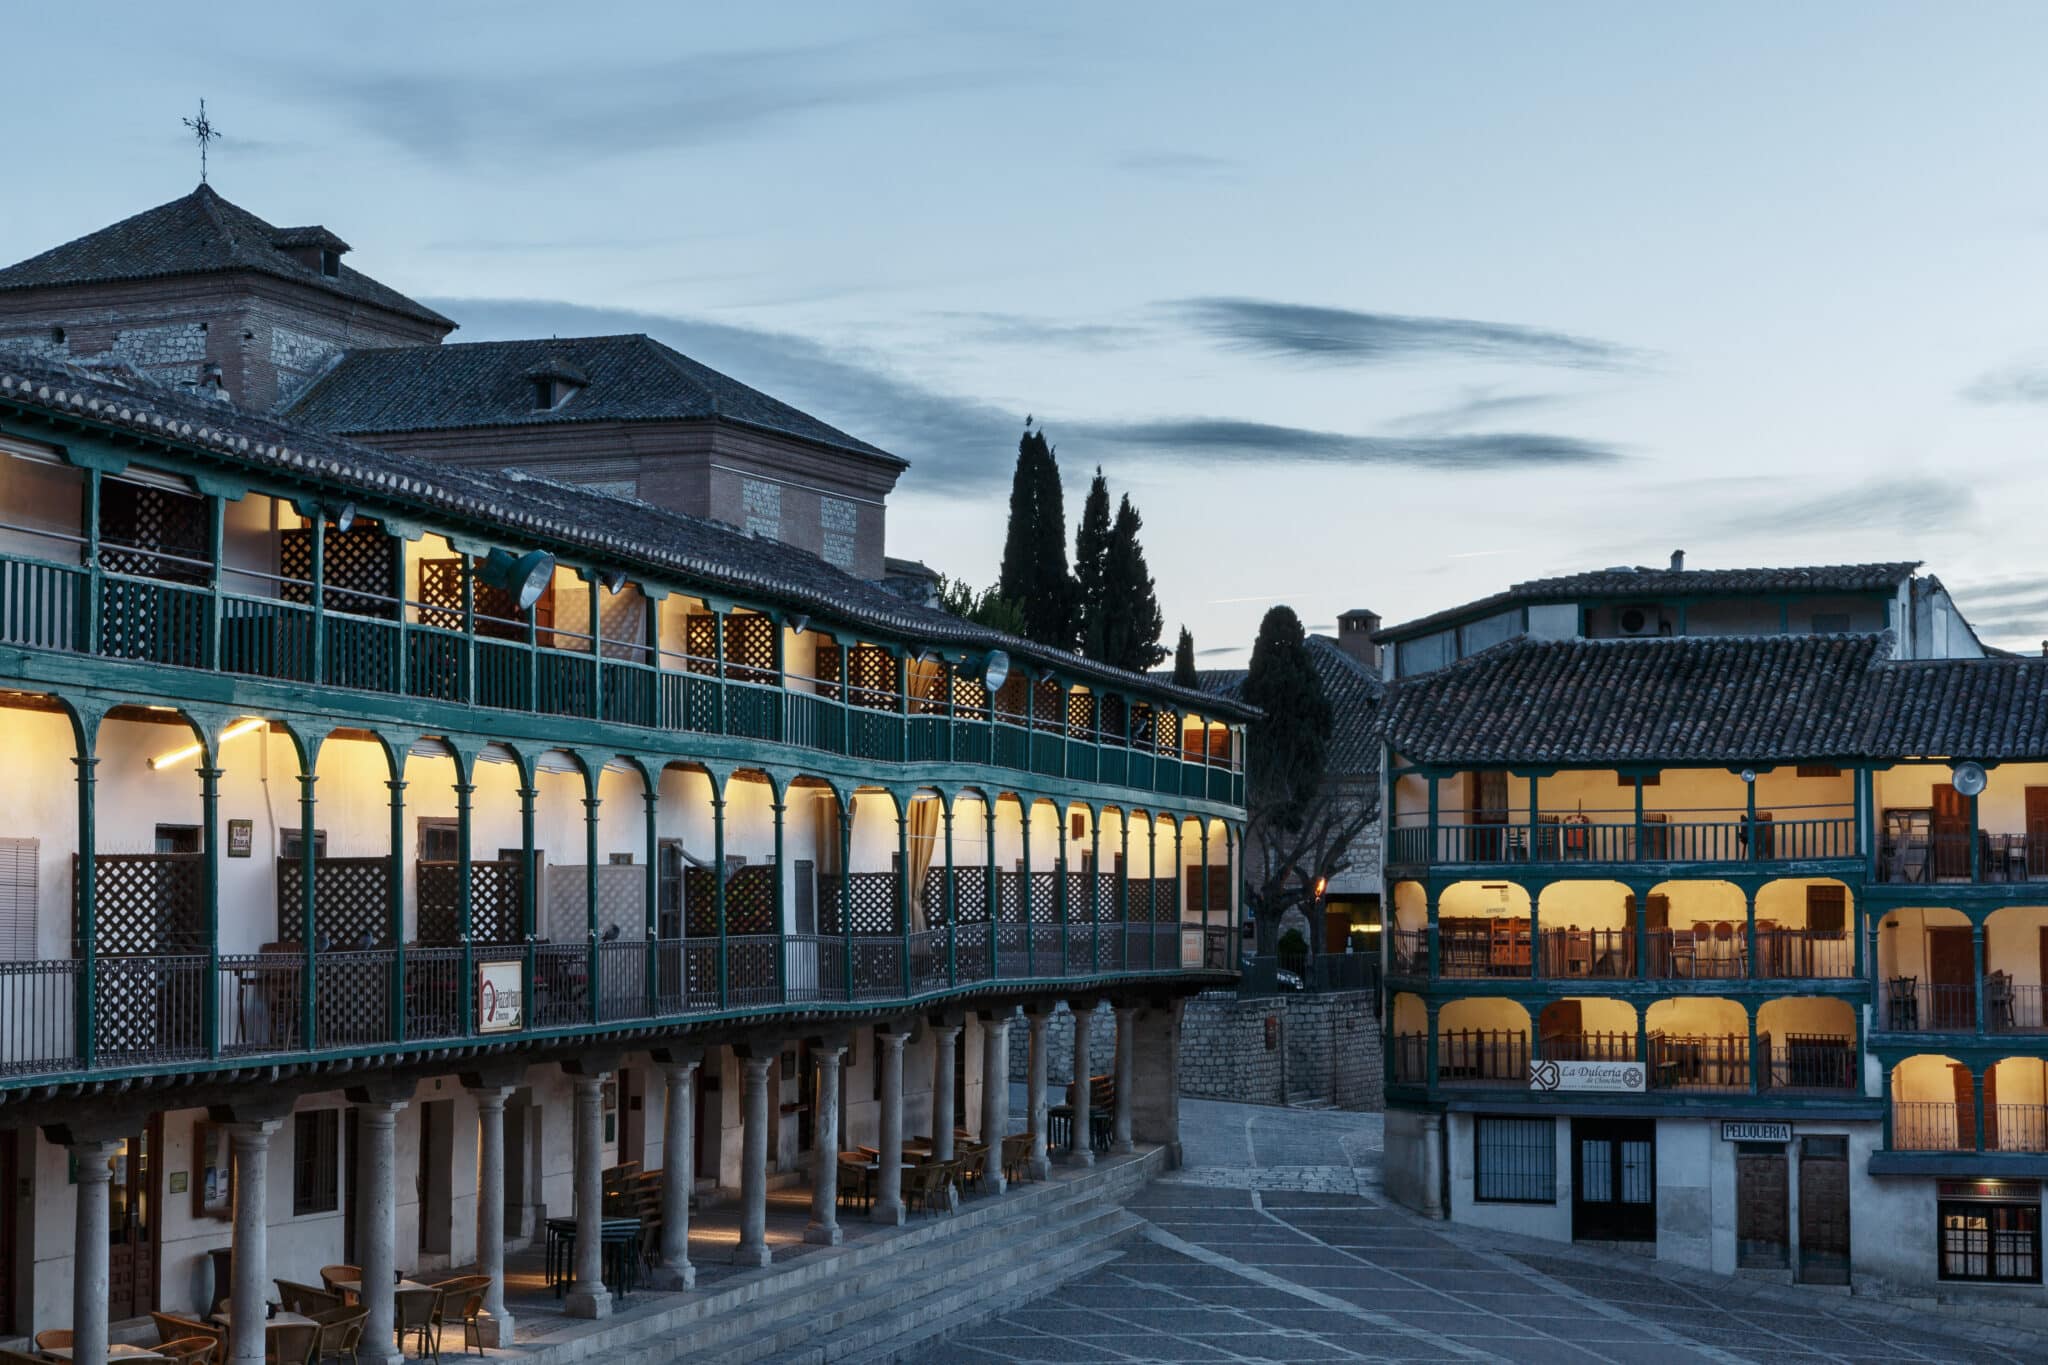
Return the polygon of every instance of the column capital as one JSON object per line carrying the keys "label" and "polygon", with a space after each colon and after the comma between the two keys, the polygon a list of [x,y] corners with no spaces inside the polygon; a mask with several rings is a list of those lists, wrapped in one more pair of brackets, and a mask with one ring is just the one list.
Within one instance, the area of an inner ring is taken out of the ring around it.
{"label": "column capital", "polygon": [[906,1027],[899,1031],[887,1026],[878,1029],[876,1035],[878,1041],[893,1052],[900,1052],[911,1036],[910,1032]]}
{"label": "column capital", "polygon": [[110,1162],[125,1146],[125,1141],[94,1138],[68,1144],[68,1149],[76,1160],[76,1179],[81,1184],[110,1182],[112,1175]]}
{"label": "column capital", "polygon": [[963,1025],[957,1024],[935,1024],[929,1026],[929,1032],[933,1037],[950,1041],[960,1035]]}
{"label": "column capital", "polygon": [[282,1121],[278,1119],[232,1121],[223,1125],[233,1144],[238,1148],[254,1144],[258,1138],[266,1145],[271,1137],[281,1129]]}
{"label": "column capital", "polygon": [[517,1087],[511,1086],[487,1085],[481,1086],[467,1084],[465,1088],[473,1098],[480,1111],[502,1110]]}
{"label": "column capital", "polygon": [[743,1070],[750,1075],[764,1076],[775,1063],[778,1054],[770,1051],[756,1054],[745,1054],[740,1057]]}

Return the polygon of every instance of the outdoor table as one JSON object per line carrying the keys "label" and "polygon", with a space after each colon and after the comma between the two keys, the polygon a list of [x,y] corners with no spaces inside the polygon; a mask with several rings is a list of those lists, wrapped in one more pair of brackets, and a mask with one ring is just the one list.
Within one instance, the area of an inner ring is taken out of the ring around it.
{"label": "outdoor table", "polygon": [[[136,1362],[157,1361],[168,1361],[169,1358],[143,1347],[122,1343],[112,1343],[107,1348],[108,1359]],[[67,1361],[73,1358],[73,1347],[39,1348],[39,1353],[48,1357]]]}
{"label": "outdoor table", "polygon": [[[362,1291],[362,1282],[358,1280],[337,1280],[333,1282],[334,1288],[353,1295],[360,1299]],[[394,1292],[415,1289],[421,1289],[433,1287],[408,1279],[401,1279],[394,1284]]]}

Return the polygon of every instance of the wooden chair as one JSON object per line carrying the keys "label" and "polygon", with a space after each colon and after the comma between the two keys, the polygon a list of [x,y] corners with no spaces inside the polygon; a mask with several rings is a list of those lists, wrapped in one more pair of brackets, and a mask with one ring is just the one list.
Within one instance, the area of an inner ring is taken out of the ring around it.
{"label": "wooden chair", "polygon": [[150,1315],[157,1329],[160,1343],[168,1343],[199,1335],[218,1338],[219,1333],[214,1326],[194,1318],[153,1311]]}
{"label": "wooden chair", "polygon": [[280,1278],[274,1281],[278,1290],[278,1301],[284,1310],[310,1317],[328,1310],[344,1306],[342,1293]]}
{"label": "wooden chair", "polygon": [[986,1147],[982,1144],[956,1136],[955,1149],[958,1155],[959,1179],[963,1194],[969,1192],[980,1193],[985,1172]]}
{"label": "wooden chair", "polygon": [[312,1365],[314,1354],[319,1342],[321,1329],[317,1323],[299,1323],[267,1326],[265,1334],[266,1360],[271,1365]]}
{"label": "wooden chair", "polygon": [[75,1337],[72,1329],[53,1329],[38,1331],[34,1337],[34,1342],[39,1351],[47,1351],[58,1349],[68,1349],[74,1347]]}
{"label": "wooden chair", "polygon": [[319,1272],[323,1284],[329,1293],[347,1294],[337,1288],[338,1283],[343,1281],[360,1283],[363,1277],[362,1269],[358,1266],[342,1264],[323,1266]]}
{"label": "wooden chair", "polygon": [[441,1311],[442,1292],[431,1287],[396,1291],[394,1296],[395,1331],[401,1355],[409,1338],[416,1344],[415,1358],[439,1360],[439,1344],[436,1332],[436,1323]]}
{"label": "wooden chair", "polygon": [[1007,1181],[1020,1181],[1024,1179],[1029,1162],[1031,1139],[1027,1133],[1005,1136],[1002,1141],[1002,1165]]}
{"label": "wooden chair", "polygon": [[217,1337],[196,1335],[158,1344],[155,1351],[158,1355],[190,1365],[209,1365],[220,1344]]}
{"label": "wooden chair", "polygon": [[469,1275],[438,1282],[431,1286],[442,1294],[441,1302],[436,1307],[434,1321],[437,1349],[446,1326],[445,1315],[451,1303],[462,1315],[465,1335],[465,1351],[476,1334],[476,1317],[482,1310],[482,1293],[491,1285],[491,1276]]}
{"label": "wooden chair", "polygon": [[345,1359],[353,1365],[357,1359],[361,1336],[367,1316],[367,1307],[344,1306],[313,1315],[320,1328],[315,1354],[316,1365]]}

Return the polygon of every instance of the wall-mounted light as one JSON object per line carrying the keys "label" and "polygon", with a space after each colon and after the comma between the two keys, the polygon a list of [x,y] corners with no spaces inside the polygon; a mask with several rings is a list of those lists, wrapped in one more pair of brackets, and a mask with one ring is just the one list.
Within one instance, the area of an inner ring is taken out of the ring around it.
{"label": "wall-mounted light", "polygon": [[599,578],[600,582],[609,595],[617,595],[627,583],[627,574],[623,569],[613,568],[602,571]]}
{"label": "wall-mounted light", "polygon": [[800,635],[806,631],[810,624],[810,619],[807,614],[797,613],[788,618],[789,627],[793,633]]}
{"label": "wall-mounted light", "polygon": [[[196,742],[149,760],[149,767],[153,770],[161,770],[198,755],[204,751],[203,744]],[[220,736],[221,743],[258,730],[267,723],[261,718],[251,718],[238,722],[224,730]]]}
{"label": "wall-mounted light", "polygon": [[337,504],[323,504],[321,511],[326,520],[332,524],[338,533],[345,534],[350,531],[356,519],[357,509],[353,502],[345,501]]}
{"label": "wall-mounted light", "polygon": [[482,581],[513,596],[518,610],[525,611],[533,606],[551,581],[556,566],[553,554],[537,550],[518,555],[501,548],[493,548],[478,571]]}

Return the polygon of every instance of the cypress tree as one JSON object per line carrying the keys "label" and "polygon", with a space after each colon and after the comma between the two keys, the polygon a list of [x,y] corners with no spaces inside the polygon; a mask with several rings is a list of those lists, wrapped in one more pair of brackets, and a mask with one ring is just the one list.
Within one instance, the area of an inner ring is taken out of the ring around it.
{"label": "cypress tree", "polygon": [[1055,454],[1041,431],[1027,430],[1021,439],[1011,494],[1010,514],[997,595],[1018,605],[1023,614],[1026,637],[1051,647],[1073,649],[1077,633],[1077,589],[1067,563],[1063,495]]}
{"label": "cypress tree", "polygon": [[1174,656],[1172,682],[1177,685],[1192,688],[1200,685],[1195,662],[1194,642],[1188,629],[1184,625],[1180,629]]}
{"label": "cypress tree", "polygon": [[1006,536],[997,586],[998,595],[1014,602],[1021,601],[1035,585],[1031,549],[1031,529],[1036,523],[1039,480],[1035,455],[1043,446],[1042,437],[1034,437],[1027,418],[1026,430],[1020,440],[1011,487]]}
{"label": "cypress tree", "polygon": [[1074,572],[1078,590],[1081,650],[1088,658],[1105,659],[1104,625],[1106,560],[1111,533],[1110,501],[1106,478],[1098,465],[1087,495],[1075,542]]}
{"label": "cypress tree", "polygon": [[1322,781],[1334,717],[1306,645],[1304,629],[1292,608],[1281,604],[1270,609],[1261,622],[1242,693],[1244,702],[1262,709],[1263,714],[1251,723],[1246,759],[1247,804],[1265,823],[1290,832],[1298,829]]}
{"label": "cypress tree", "polygon": [[1167,655],[1158,642],[1163,629],[1163,617],[1138,535],[1143,520],[1126,494],[1120,502],[1103,561],[1102,661],[1131,671],[1146,672],[1159,664]]}

